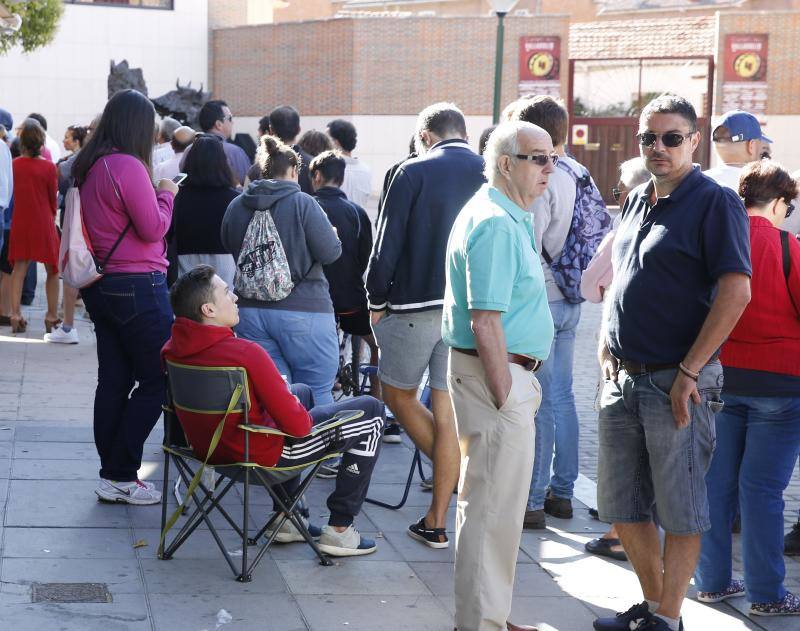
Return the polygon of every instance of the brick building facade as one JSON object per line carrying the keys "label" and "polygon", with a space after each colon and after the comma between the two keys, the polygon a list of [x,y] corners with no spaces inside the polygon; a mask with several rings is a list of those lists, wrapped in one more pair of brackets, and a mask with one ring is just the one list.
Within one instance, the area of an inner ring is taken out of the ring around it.
{"label": "brick building facade", "polygon": [[[292,104],[302,113],[304,128],[322,129],[334,117],[349,117],[358,125],[362,139],[357,150],[376,166],[375,184],[386,167],[400,157],[412,131],[416,113],[430,103],[442,100],[457,102],[467,116],[471,137],[475,139],[491,117],[496,19],[492,17],[361,17],[219,28],[212,33],[210,79],[214,93],[229,101],[236,115],[239,131],[253,132],[256,120],[277,105]],[[716,68],[712,89],[714,114],[722,113],[724,82],[720,67],[726,62],[726,37],[731,34],[756,34],[768,40],[767,75],[761,95],[766,94],[762,117],[775,143],[773,154],[793,168],[800,167],[800,151],[790,139],[800,116],[800,83],[792,80],[800,74],[800,11],[725,11],[710,15],[697,11],[678,17],[662,17],[659,12],[643,12],[637,20],[605,19],[588,23],[571,23],[568,15],[543,14],[535,17],[507,17],[501,101],[504,105],[519,96],[520,69],[519,52],[521,36],[558,36],[561,42],[559,80],[561,97],[567,99],[570,80],[568,59],[700,57],[713,57]],[[674,73],[649,90],[681,92],[686,86]],[[749,0],[748,6],[758,6],[760,0]],[[549,0],[542,0],[540,8],[547,9]],[[709,97],[706,88],[701,103]]]}
{"label": "brick building facade", "polygon": [[[237,112],[255,117],[276,100],[292,104],[307,115],[322,115],[336,112],[357,115],[413,115],[431,102],[446,100],[457,102],[467,114],[491,114],[496,20],[489,18],[471,18],[341,19],[223,29],[214,32],[212,81],[215,93],[225,95]],[[543,16],[537,19],[507,18],[502,101],[507,102],[517,97],[518,42],[521,35],[555,35],[561,38],[561,59],[568,59],[569,24],[566,16]],[[567,64],[561,64],[560,81],[565,87],[569,76]]]}

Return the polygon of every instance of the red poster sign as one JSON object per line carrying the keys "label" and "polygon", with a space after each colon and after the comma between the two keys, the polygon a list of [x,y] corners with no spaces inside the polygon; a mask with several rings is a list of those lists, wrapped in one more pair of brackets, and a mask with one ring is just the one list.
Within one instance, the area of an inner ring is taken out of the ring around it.
{"label": "red poster sign", "polygon": [[561,49],[559,36],[522,36],[520,40],[519,55],[519,83],[533,81],[558,81],[560,74],[560,57]]}
{"label": "red poster sign", "polygon": [[768,52],[768,34],[727,34],[725,40],[725,48],[723,82],[761,82],[766,81]]}

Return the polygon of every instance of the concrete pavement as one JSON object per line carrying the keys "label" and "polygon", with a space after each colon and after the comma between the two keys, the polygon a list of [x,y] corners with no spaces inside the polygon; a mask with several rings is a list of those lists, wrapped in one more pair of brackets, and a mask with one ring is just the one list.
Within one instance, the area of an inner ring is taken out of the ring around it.
{"label": "concrete pavement", "polygon": [[[169,562],[156,559],[160,507],[111,506],[98,503],[94,494],[99,464],[92,440],[91,420],[96,368],[94,338],[87,320],[78,323],[82,344],[72,347],[43,344],[43,312],[39,303],[26,314],[31,324],[28,334],[12,336],[8,327],[0,330],[0,629],[85,631],[150,630],[316,630],[448,630],[452,628],[452,550],[433,551],[410,539],[404,530],[423,513],[431,497],[414,484],[407,505],[397,512],[367,505],[355,524],[366,535],[378,538],[379,551],[372,556],[337,560],[334,567],[321,567],[302,543],[275,547],[263,561],[249,584],[236,583],[206,530],[197,533]],[[522,623],[543,623],[541,629],[588,631],[595,615],[625,609],[642,596],[628,565],[584,554],[583,544],[605,528],[589,518],[586,505],[576,503],[576,518],[569,520],[550,519],[548,531],[524,533],[519,558],[512,619]],[[582,497],[591,496],[596,468],[594,337],[600,310],[587,304],[579,331],[576,361],[576,388],[582,424]],[[684,614],[687,630],[769,629],[800,630],[800,619],[747,619],[744,598],[711,607],[687,599]],[[384,446],[369,494],[380,499],[399,500],[412,454],[409,444]],[[33,583],[101,583],[107,586],[111,602],[81,604],[32,602]],[[147,442],[141,477],[156,482],[163,478],[159,427]],[[334,482],[318,479],[309,494],[312,522],[323,523],[326,512],[324,501]],[[800,592],[800,563],[786,559],[789,588]],[[795,482],[787,493],[787,526],[797,513],[799,488]],[[241,550],[231,529],[222,530],[231,551]],[[265,518],[270,507],[264,495],[256,497],[257,510]],[[227,505],[235,507],[241,498],[235,494]],[[452,507],[448,527],[453,528]]]}

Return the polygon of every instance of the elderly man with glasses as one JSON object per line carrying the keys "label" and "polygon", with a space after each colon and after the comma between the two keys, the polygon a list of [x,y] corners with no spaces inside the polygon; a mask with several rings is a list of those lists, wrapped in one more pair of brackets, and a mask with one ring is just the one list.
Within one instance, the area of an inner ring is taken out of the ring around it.
{"label": "elderly man with glasses", "polygon": [[461,211],[454,223],[447,249],[447,279],[441,336],[449,348],[448,385],[454,408],[461,455],[461,466],[456,521],[455,585],[456,626],[460,631],[529,630],[508,622],[517,557],[534,458],[534,416],[541,402],[541,389],[534,373],[548,356],[554,332],[542,267],[539,261],[530,210],[535,199],[544,193],[557,160],[549,134],[540,127],[522,121],[501,123],[490,136],[485,153],[487,181]]}
{"label": "elderly man with glasses", "polygon": [[[715,445],[714,415],[721,407],[722,368],[718,359],[719,350],[749,301],[751,272],[748,219],[737,193],[703,175],[691,160],[700,140],[694,106],[679,96],[662,96],[650,102],[641,113],[638,136],[643,160],[652,177],[649,184],[635,188],[626,199],[613,248],[614,281],[609,290],[598,356],[605,377],[599,417],[598,506],[601,520],[614,523],[640,583],[645,600],[614,617],[595,620],[595,630],[679,631],[681,607],[700,552],[700,535],[710,527],[705,477]],[[666,536],[663,558],[658,533],[651,519],[654,504]]]}

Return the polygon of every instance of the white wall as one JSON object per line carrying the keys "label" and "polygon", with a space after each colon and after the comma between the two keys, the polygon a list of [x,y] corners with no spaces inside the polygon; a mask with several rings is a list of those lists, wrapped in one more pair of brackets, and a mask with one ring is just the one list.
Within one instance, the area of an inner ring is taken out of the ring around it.
{"label": "white wall", "polygon": [[175,0],[173,11],[120,7],[66,5],[58,33],[52,44],[25,56],[19,48],[0,58],[0,106],[13,114],[15,126],[31,111],[39,112],[48,119],[48,133],[60,141],[67,126],[71,124],[88,124],[103,107],[107,99],[107,80],[111,59],[118,63],[126,58],[132,68],[142,68],[150,97],[157,97],[173,88],[178,77],[183,85],[191,79],[196,88],[202,82],[208,86],[208,53],[207,0]]}
{"label": "white wall", "polygon": [[[358,134],[358,142],[353,154],[368,165],[372,172],[372,191],[377,194],[381,189],[385,172],[395,163],[407,155],[409,142],[413,134],[416,123],[416,116],[352,116],[339,114],[303,117],[301,111],[301,126],[303,131],[314,129],[325,132],[328,123],[335,118],[344,118],[351,121],[356,126]],[[480,135],[484,128],[491,125],[491,116],[466,116],[466,124],[470,143],[477,152]],[[255,139],[258,127],[258,117],[237,117],[234,110],[235,122],[235,133],[250,133]],[[222,94],[218,97],[224,99],[226,95]]]}

